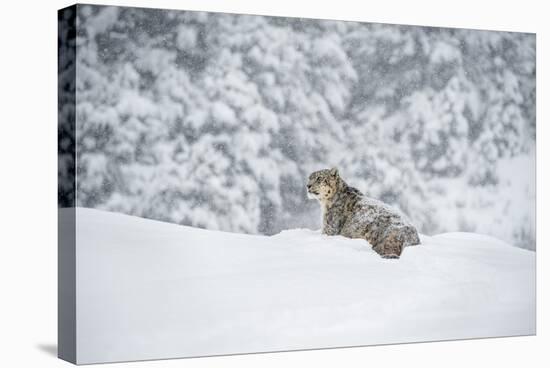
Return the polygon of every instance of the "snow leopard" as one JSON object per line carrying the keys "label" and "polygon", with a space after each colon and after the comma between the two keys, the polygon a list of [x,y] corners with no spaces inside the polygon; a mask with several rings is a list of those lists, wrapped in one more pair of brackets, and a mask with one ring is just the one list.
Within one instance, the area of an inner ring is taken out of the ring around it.
{"label": "snow leopard", "polygon": [[404,247],[420,244],[419,234],[416,229],[403,214],[381,201],[365,196],[357,189],[348,185],[340,176],[336,168],[315,171],[310,175],[306,186],[309,199],[316,199],[320,202],[322,217],[322,233],[326,235],[340,235],[350,238],[359,238],[367,240],[374,251],[384,258],[398,259],[401,255]]}

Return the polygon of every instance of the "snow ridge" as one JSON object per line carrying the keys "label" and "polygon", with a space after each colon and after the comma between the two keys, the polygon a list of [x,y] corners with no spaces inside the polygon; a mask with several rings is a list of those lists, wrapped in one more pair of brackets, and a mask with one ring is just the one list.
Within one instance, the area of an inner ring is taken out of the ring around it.
{"label": "snow ridge", "polygon": [[[365,241],[337,236],[329,237],[308,229],[287,230],[271,237],[205,230],[90,209],[77,208],[77,354],[79,363],[86,363],[330,347],[535,334],[535,253],[512,246],[490,237],[466,233],[455,233],[421,237],[422,245],[406,248],[400,261],[381,259]],[[71,212],[61,211],[60,221],[66,221]]]}

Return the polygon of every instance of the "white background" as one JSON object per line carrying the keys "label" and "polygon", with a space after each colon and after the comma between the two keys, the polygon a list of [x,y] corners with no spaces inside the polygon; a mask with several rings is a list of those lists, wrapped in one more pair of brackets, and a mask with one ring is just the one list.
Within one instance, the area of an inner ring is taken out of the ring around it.
{"label": "white background", "polygon": [[[0,196],[0,367],[59,367],[70,365],[55,358],[56,332],[56,259],[57,213],[56,209],[57,173],[56,165],[57,51],[57,9],[72,4],[66,0],[3,2],[0,19],[0,102],[0,161],[1,165]],[[341,0],[322,3],[318,1],[276,0],[263,1],[245,0],[218,1],[210,0],[158,1],[108,1],[109,4],[291,16],[426,25],[537,32],[537,165],[537,192],[538,333],[536,337],[508,338],[311,351],[132,363],[123,364],[135,367],[202,367],[219,366],[232,367],[375,366],[467,367],[471,366],[530,367],[544,366],[543,358],[550,341],[548,318],[544,311],[548,306],[546,243],[548,239],[548,196],[543,189],[548,187],[548,170],[544,170],[545,160],[549,153],[547,120],[549,108],[548,75],[550,30],[543,1],[482,1],[478,0],[432,1],[423,0],[407,1],[382,0],[374,1]]]}

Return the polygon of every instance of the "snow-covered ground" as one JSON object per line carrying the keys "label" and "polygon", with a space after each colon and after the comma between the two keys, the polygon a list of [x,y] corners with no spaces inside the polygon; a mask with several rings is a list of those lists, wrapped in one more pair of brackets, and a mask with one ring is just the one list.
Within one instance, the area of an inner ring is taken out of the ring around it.
{"label": "snow-covered ground", "polygon": [[366,241],[324,236],[318,232],[304,229],[289,230],[271,237],[203,230],[102,211],[77,208],[77,358],[79,363],[163,358],[438,340],[535,334],[535,253],[512,246],[490,237],[466,233],[451,233],[430,237],[423,236],[421,245],[405,249],[401,260],[384,260],[371,250]]}

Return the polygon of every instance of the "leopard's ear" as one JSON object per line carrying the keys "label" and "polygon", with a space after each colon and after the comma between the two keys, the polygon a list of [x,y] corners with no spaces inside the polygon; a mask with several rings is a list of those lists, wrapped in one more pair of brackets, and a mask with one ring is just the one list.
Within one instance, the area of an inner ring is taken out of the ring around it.
{"label": "leopard's ear", "polygon": [[335,167],[334,167],[330,170],[330,174],[335,177],[338,177],[339,176],[338,169]]}

